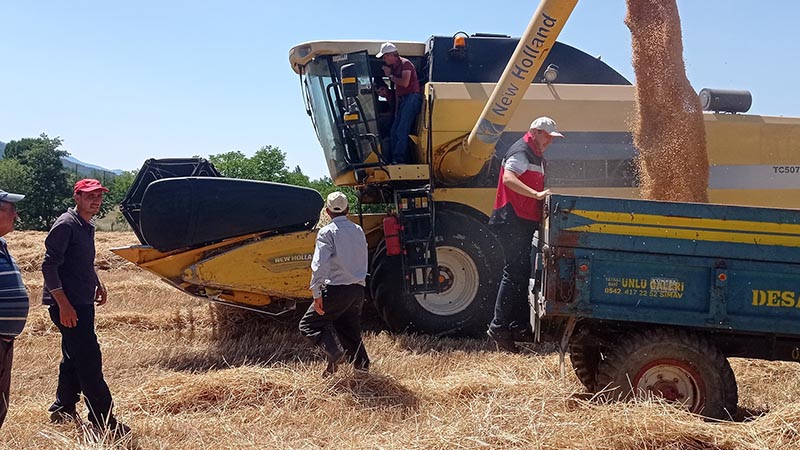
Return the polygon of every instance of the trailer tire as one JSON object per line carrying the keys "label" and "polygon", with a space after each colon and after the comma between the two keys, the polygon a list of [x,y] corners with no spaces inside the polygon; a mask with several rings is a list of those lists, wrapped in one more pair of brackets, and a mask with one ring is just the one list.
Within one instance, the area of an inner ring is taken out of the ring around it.
{"label": "trailer tire", "polygon": [[589,392],[595,392],[596,380],[599,363],[602,357],[599,345],[593,344],[584,341],[582,342],[570,343],[569,347],[570,357],[570,361],[576,375],[580,382],[586,387]]}
{"label": "trailer tire", "polygon": [[437,211],[436,220],[436,240],[439,265],[449,285],[441,294],[404,294],[400,256],[386,256],[384,252],[376,252],[371,280],[371,289],[375,308],[391,330],[398,332],[414,332],[433,335],[482,336],[492,316],[499,281],[502,274],[502,251],[494,235],[484,224],[465,214],[447,210]]}
{"label": "trailer tire", "polygon": [[718,349],[706,339],[694,333],[675,329],[654,329],[625,336],[609,349],[605,359],[599,362],[596,385],[604,399],[616,399],[645,398],[651,395],[657,395],[670,402],[679,403],[690,412],[711,418],[722,419],[730,418],[735,414],[738,400],[736,380],[728,361]]}
{"label": "trailer tire", "polygon": [[609,347],[609,336],[592,328],[586,327],[575,332],[569,342],[570,361],[576,376],[582,384],[586,387],[588,392],[596,393],[597,381],[597,375],[599,364],[604,359]]}

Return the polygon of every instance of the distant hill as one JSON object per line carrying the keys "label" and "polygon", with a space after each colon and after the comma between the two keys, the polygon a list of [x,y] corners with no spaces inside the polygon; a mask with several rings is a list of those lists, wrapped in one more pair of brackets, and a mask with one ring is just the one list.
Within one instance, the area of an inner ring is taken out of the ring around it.
{"label": "distant hill", "polygon": [[[91,164],[85,163],[75,158],[70,156],[66,157],[62,157],[61,159],[65,169],[80,176],[94,178],[102,180],[112,178],[122,173],[122,170],[112,170]],[[4,155],[4,151],[7,144],[3,142],[0,142],[0,160]]]}
{"label": "distant hill", "polygon": [[61,159],[64,166],[68,171],[73,172],[80,176],[95,178],[100,180],[112,178],[122,173],[122,170],[112,170],[83,162],[75,158],[69,156],[67,157],[62,157]]}

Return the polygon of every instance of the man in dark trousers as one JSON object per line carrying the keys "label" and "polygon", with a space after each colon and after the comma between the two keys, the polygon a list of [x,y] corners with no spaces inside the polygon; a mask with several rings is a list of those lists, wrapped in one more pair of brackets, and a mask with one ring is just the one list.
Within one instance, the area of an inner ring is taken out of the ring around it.
{"label": "man in dark trousers", "polygon": [[14,340],[24,328],[29,308],[29,299],[21,277],[19,268],[10,254],[5,239],[2,237],[14,230],[14,223],[17,218],[16,203],[24,198],[24,195],[9,193],[0,189],[0,428],[8,412]]}
{"label": "man in dark trousers", "polygon": [[43,304],[48,305],[51,319],[62,335],[62,353],[55,401],[49,409],[52,421],[56,423],[79,419],[75,408],[82,392],[89,411],[88,419],[99,431],[108,431],[118,436],[126,435],[130,430],[127,426],[117,421],[112,413],[112,396],[102,373],[102,356],[95,330],[95,303],[100,307],[107,302],[107,293],[94,268],[95,252],[93,216],[99,213],[104,193],[109,191],[96,179],[82,179],[75,184],[73,198],[76,204],[56,220],[45,240],[46,253],[42,267],[44,277]]}
{"label": "man in dark trousers", "polygon": [[312,276],[310,286],[314,299],[313,303],[300,321],[299,328],[303,335],[323,350],[328,362],[322,377],[328,377],[337,370],[338,365],[346,361],[352,363],[357,371],[368,371],[370,362],[361,337],[361,312],[365,297],[365,280],[367,272],[367,243],[362,228],[346,218],[349,210],[347,197],[342,192],[334,192],[327,196],[326,211],[333,221],[319,230],[312,262]]}
{"label": "man in dark trousers", "polygon": [[544,153],[555,137],[564,137],[557,131],[556,122],[547,117],[540,117],[533,121],[528,132],[510,147],[503,160],[500,172],[494,209],[489,222],[495,229],[497,236],[503,236],[504,265],[503,274],[497,294],[494,317],[486,333],[501,349],[515,353],[519,351],[514,340],[525,340],[530,333],[528,321],[529,317],[526,291],[531,274],[532,235],[538,230],[543,208],[543,201],[549,192],[544,187],[545,166]]}

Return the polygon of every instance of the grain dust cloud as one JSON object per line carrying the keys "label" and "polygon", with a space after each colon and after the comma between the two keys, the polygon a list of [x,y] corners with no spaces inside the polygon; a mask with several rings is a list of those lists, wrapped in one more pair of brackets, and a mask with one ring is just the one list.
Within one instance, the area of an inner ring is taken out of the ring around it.
{"label": "grain dust cloud", "polygon": [[637,162],[641,194],[644,199],[692,202],[708,202],[707,192],[709,167],[703,118],[700,102],[685,73],[681,28],[676,0],[626,0],[627,6],[626,24],[630,30],[632,38],[632,62],[636,78],[636,114],[632,125],[634,145],[640,150]]}

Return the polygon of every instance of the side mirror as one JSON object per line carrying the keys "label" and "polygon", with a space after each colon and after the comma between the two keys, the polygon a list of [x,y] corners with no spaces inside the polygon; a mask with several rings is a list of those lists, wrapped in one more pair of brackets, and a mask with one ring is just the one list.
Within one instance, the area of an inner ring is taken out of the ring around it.
{"label": "side mirror", "polygon": [[346,98],[350,98],[357,97],[359,93],[359,86],[356,65],[355,63],[350,63],[342,66],[340,70],[342,90],[342,95]]}

